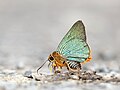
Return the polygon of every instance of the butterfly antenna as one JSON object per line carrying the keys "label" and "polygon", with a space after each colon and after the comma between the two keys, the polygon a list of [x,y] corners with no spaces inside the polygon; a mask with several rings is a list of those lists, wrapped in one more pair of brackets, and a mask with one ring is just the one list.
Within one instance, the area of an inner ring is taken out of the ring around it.
{"label": "butterfly antenna", "polygon": [[37,74],[38,72],[44,65],[48,60],[46,60],[37,70]]}

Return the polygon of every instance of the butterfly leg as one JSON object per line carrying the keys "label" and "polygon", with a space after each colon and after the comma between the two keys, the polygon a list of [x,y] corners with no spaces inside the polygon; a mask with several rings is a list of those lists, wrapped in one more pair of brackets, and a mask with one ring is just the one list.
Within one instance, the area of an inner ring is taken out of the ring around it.
{"label": "butterfly leg", "polygon": [[62,77],[61,71],[62,67],[56,66],[58,67],[54,67],[54,74],[52,79],[55,80],[61,80],[63,76]]}
{"label": "butterfly leg", "polygon": [[61,73],[61,71],[62,67],[55,67],[54,72],[55,73]]}
{"label": "butterfly leg", "polygon": [[81,65],[82,64],[78,63],[77,71],[77,75],[80,80],[81,78]]}
{"label": "butterfly leg", "polygon": [[80,72],[81,68],[81,64],[79,62],[69,61],[67,63],[67,68],[69,72],[70,75],[74,75],[74,74],[78,76],[79,80],[81,77],[80,78],[81,72],[81,70]]}
{"label": "butterfly leg", "polygon": [[58,66],[56,65],[58,64],[52,63],[52,67],[54,74],[62,72],[61,71],[62,67]]}

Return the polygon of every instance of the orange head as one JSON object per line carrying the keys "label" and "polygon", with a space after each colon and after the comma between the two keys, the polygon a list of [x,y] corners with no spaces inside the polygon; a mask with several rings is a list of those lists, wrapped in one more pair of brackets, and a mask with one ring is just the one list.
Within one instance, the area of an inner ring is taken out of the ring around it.
{"label": "orange head", "polygon": [[66,65],[65,62],[65,58],[64,58],[57,52],[55,51],[49,55],[48,59],[52,64],[53,67],[62,67]]}

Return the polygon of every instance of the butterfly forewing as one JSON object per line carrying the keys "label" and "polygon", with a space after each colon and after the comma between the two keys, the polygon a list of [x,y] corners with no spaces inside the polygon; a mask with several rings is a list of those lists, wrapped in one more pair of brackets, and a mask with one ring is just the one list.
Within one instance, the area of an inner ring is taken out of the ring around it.
{"label": "butterfly forewing", "polygon": [[77,61],[79,62],[83,62],[88,58],[90,54],[90,50],[88,44],[86,43],[86,39],[85,28],[82,22],[83,21],[77,21],[68,32],[64,37],[58,46],[57,51],[61,54],[66,58],[67,58],[67,60]]}

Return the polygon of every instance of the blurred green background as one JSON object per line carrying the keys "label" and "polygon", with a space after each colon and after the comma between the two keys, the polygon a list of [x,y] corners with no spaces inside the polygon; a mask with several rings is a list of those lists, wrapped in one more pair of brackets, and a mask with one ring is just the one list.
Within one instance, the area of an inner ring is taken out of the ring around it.
{"label": "blurred green background", "polygon": [[87,36],[87,40],[92,50],[93,61],[89,63],[91,63],[101,61],[104,63],[104,61],[113,61],[118,62],[120,58],[120,54],[119,56],[120,50],[119,48],[120,44],[120,9],[120,1],[118,0],[106,0],[102,1],[98,0],[0,0],[0,66],[9,67],[13,67],[19,64],[29,65],[33,67],[37,67],[42,64],[40,63],[47,59],[48,55],[53,51],[54,51],[63,37],[71,27],[77,20],[82,20],[86,28]]}

